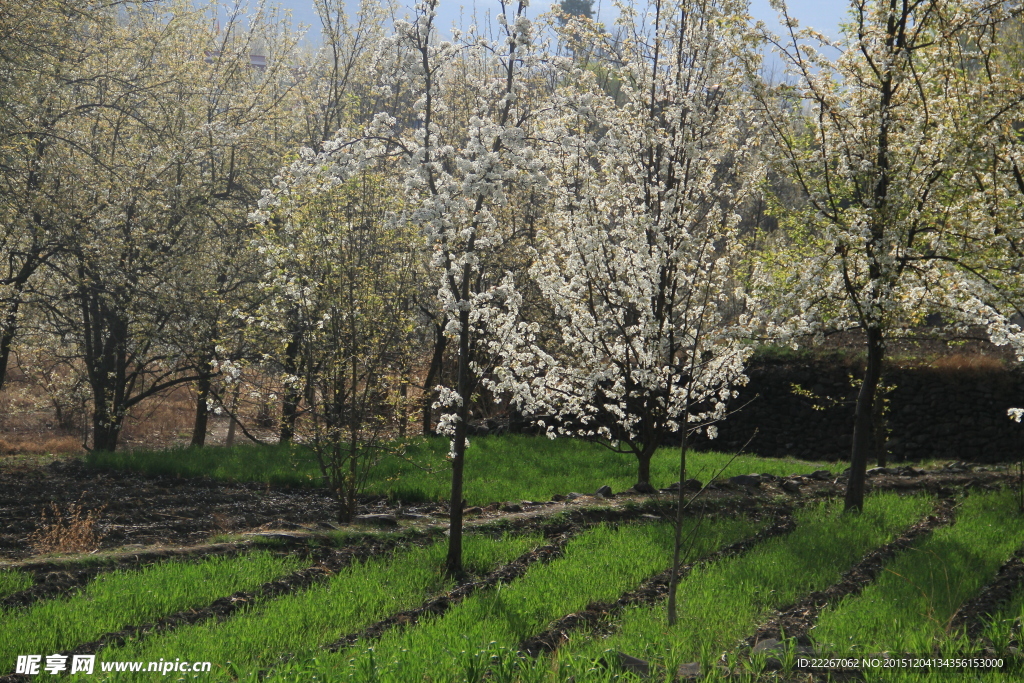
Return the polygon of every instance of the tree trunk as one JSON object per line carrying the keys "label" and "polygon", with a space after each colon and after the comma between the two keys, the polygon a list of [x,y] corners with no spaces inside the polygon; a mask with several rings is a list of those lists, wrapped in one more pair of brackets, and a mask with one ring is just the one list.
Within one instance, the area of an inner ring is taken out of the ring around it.
{"label": "tree trunk", "polygon": [[686,429],[688,422],[688,409],[682,418],[679,476],[679,484],[677,494],[677,506],[674,533],[673,556],[669,585],[667,612],[669,626],[674,626],[677,621],[677,593],[678,575],[681,558],[682,530],[683,514],[685,506],[683,485],[686,480],[686,464],[688,444]]}
{"label": "tree trunk", "polygon": [[230,406],[228,410],[230,418],[225,445],[229,448],[233,447],[236,434],[236,417],[235,413],[241,388],[241,384],[237,383],[233,392]]}
{"label": "tree trunk", "polygon": [[878,386],[874,400],[872,413],[873,417],[874,450],[877,467],[887,467],[887,431],[884,395],[884,372],[880,369]]}
{"label": "tree trunk", "polygon": [[467,423],[469,404],[469,342],[470,336],[468,311],[464,310],[459,313],[460,327],[457,381],[457,391],[462,402],[456,406],[457,420],[455,424],[455,433],[451,445],[452,474],[450,500],[450,521],[448,554],[446,560],[446,570],[449,576],[457,577],[462,574],[463,481],[464,459],[466,447]]}
{"label": "tree trunk", "polygon": [[93,423],[93,450],[112,452],[116,450],[122,421],[120,417],[110,414],[107,403],[102,398],[94,399]]}
{"label": "tree trunk", "polygon": [[[297,417],[299,403],[301,399],[301,393],[294,385],[290,385],[285,388],[283,393],[279,440],[282,444],[290,442],[294,436],[295,424]],[[294,333],[285,350],[285,373],[290,376],[296,375],[298,370],[298,355],[300,343],[300,334]]]}
{"label": "tree trunk", "polygon": [[867,464],[874,446],[873,423],[874,403],[881,372],[881,367],[884,355],[884,342],[881,329],[871,327],[867,328],[868,347],[868,356],[866,373],[857,398],[850,468],[844,508],[847,511],[859,511],[863,509],[864,493]]}
{"label": "tree trunk", "polygon": [[637,491],[644,492],[653,488],[650,482],[650,463],[654,453],[658,447],[658,443],[656,439],[651,439],[649,443],[645,443],[641,451],[636,454],[638,462],[638,473],[637,482],[634,487]]}
{"label": "tree trunk", "polygon": [[435,323],[435,340],[433,353],[427,376],[424,382],[423,390],[422,423],[422,431],[424,436],[431,436],[432,412],[432,405],[436,398],[436,393],[432,387],[441,371],[444,353],[447,343],[447,339],[444,335],[442,326]]}
{"label": "tree trunk", "polygon": [[191,441],[191,446],[204,447],[206,439],[209,413],[208,402],[211,386],[211,377],[209,373],[209,364],[203,361],[202,375],[197,384],[197,394],[195,418]]}

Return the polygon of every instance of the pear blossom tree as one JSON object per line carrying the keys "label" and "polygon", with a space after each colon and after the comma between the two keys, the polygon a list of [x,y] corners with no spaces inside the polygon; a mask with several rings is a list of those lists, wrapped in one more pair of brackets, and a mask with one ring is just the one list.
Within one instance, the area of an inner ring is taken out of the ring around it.
{"label": "pear blossom tree", "polygon": [[[318,153],[307,149],[293,166],[294,178],[326,170],[340,183],[384,159],[391,159],[404,181],[403,207],[394,220],[411,223],[426,236],[439,304],[445,320],[444,332],[453,346],[458,372],[453,386],[440,386],[438,405],[442,412],[438,431],[450,437],[451,483],[449,548],[445,566],[451,575],[462,572],[462,523],[463,475],[469,408],[484,368],[471,360],[495,329],[490,320],[516,298],[510,274],[491,271],[489,257],[505,241],[500,217],[508,204],[511,187],[518,191],[544,183],[539,164],[528,141],[535,112],[534,92],[527,88],[529,75],[538,65],[533,25],[525,15],[527,1],[514,5],[503,3],[496,19],[499,37],[493,40],[474,33],[455,32],[454,41],[440,40],[435,24],[437,0],[418,3],[412,21],[397,21],[394,35],[382,41],[377,53],[381,101],[405,98],[413,103],[408,122],[382,112],[361,130],[343,130]],[[290,181],[282,175],[261,201],[255,220],[267,220],[282,196],[290,191]]]}
{"label": "pear blossom tree", "polygon": [[[500,377],[522,412],[544,426],[550,436],[565,434],[593,439],[638,458],[637,491],[651,491],[650,464],[654,451],[673,435],[681,437],[684,464],[688,431],[701,428],[714,437],[714,422],[724,417],[734,386],[743,383],[749,328],[733,270],[740,244],[737,233],[741,207],[752,194],[761,175],[756,139],[743,124],[749,104],[743,86],[744,69],[755,59],[745,19],[746,3],[730,0],[701,4],[684,0],[656,0],[644,9],[621,5],[625,41],[617,47],[622,58],[616,77],[624,84],[618,101],[600,88],[592,71],[575,68],[556,100],[556,115],[545,121],[546,159],[554,200],[532,274],[553,311],[558,334],[542,343],[538,323],[521,323],[519,347],[506,349]],[[605,40],[593,24],[578,22],[570,30],[591,32],[586,41]]]}
{"label": "pear blossom tree", "polygon": [[388,174],[366,171],[340,183],[311,174],[289,181],[290,191],[275,204],[271,219],[260,224],[261,233],[254,245],[265,263],[261,287],[266,296],[253,320],[260,335],[269,339],[267,358],[282,359],[298,329],[297,374],[284,380],[304,399],[304,435],[319,462],[325,482],[337,496],[339,522],[351,523],[356,511],[357,497],[372,467],[387,453],[401,450],[401,444],[392,440],[395,415],[403,411],[398,391],[412,351],[413,315],[409,304],[416,276],[413,264],[420,256],[422,239],[409,225],[389,219],[398,195]]}
{"label": "pear blossom tree", "polygon": [[[826,54],[827,39],[810,29],[801,29],[780,0],[776,0],[788,37],[772,38],[795,82],[771,91],[757,78],[751,79],[765,132],[775,141],[780,166],[805,193],[808,240],[800,246],[800,259],[786,269],[778,263],[794,254],[762,255],[759,272],[761,290],[787,293],[772,302],[787,323],[774,329],[782,339],[834,329],[860,328],[866,336],[867,365],[857,399],[846,510],[863,508],[866,465],[874,442],[872,422],[887,340],[931,310],[941,310],[963,322],[975,322],[1006,331],[1005,320],[992,305],[984,284],[968,265],[971,255],[992,247],[985,234],[992,222],[969,223],[979,216],[969,192],[956,182],[959,172],[973,168],[986,128],[978,115],[989,90],[975,72],[993,44],[975,39],[1001,18],[1000,3],[923,0],[916,2],[853,0],[838,59],[831,61]],[[794,110],[807,113],[800,126],[791,126]]]}

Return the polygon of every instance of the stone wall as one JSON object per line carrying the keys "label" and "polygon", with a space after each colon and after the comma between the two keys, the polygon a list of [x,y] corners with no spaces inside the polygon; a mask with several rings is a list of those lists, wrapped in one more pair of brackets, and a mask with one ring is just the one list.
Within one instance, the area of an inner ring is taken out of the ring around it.
{"label": "stone wall", "polygon": [[[927,364],[922,362],[901,362],[888,365],[885,381],[891,385],[888,448],[890,462],[935,458],[982,462],[994,462],[1020,458],[1024,451],[1024,425],[1014,423],[1005,415],[1008,407],[1024,407],[1024,371],[992,358],[981,362]],[[740,449],[749,440],[747,451],[768,456],[794,456],[811,459],[848,459],[852,438],[856,388],[851,385],[850,376],[863,377],[863,363],[851,355],[831,354],[754,357],[748,371],[751,384],[741,389],[739,398],[732,405],[739,410],[719,425],[719,437],[712,442],[699,438],[695,447],[729,451]],[[795,383],[820,398],[814,399],[792,390]]]}

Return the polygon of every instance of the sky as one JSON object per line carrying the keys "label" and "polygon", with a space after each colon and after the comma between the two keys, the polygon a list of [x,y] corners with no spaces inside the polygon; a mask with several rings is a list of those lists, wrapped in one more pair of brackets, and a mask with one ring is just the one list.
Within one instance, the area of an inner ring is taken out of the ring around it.
{"label": "sky", "polygon": [[[797,18],[802,26],[810,26],[833,38],[838,37],[838,24],[843,20],[848,4],[847,0],[788,0],[790,15]],[[450,27],[453,21],[460,24],[460,14],[468,20],[475,8],[480,17],[490,9],[492,16],[500,7],[498,0],[442,0],[438,9],[438,27]],[[268,4],[278,4],[292,11],[293,23],[297,26],[301,23],[311,27],[308,37],[313,41],[318,40],[319,22],[313,9],[313,0],[268,0]],[[755,19],[763,21],[771,28],[778,28],[777,13],[770,7],[769,0],[750,0],[751,13]],[[594,0],[595,13],[610,25],[616,14],[611,0]],[[529,12],[533,16],[549,9],[552,4],[551,0],[532,0]],[[358,0],[346,0],[350,6],[355,7]],[[411,8],[411,0],[398,0],[404,4]],[[222,0],[226,5],[232,0]]]}

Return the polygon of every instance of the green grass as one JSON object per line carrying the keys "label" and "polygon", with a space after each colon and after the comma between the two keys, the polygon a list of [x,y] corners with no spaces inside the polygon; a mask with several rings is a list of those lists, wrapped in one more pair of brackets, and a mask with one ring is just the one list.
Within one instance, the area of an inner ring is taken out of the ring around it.
{"label": "green grass", "polygon": [[0,610],[0,672],[13,672],[17,654],[48,654],[71,648],[107,633],[132,625],[140,625],[185,609],[203,607],[215,599],[242,590],[251,590],[266,582],[300,568],[307,562],[296,558],[278,558],[266,552],[255,552],[242,557],[209,559],[202,562],[167,562],[138,571],[101,574],[72,597],[39,602],[23,610]]}
{"label": "green grass", "polygon": [[11,569],[0,570],[0,599],[29,588],[34,584],[31,574]]}
{"label": "green grass", "polygon": [[[547,564],[534,565],[520,580],[475,594],[440,617],[423,621],[415,629],[389,632],[370,649],[359,648],[319,657],[315,666],[307,662],[300,665],[305,676],[319,668],[321,674],[345,680],[444,681],[476,680],[490,665],[490,652],[497,648],[514,648],[520,640],[544,630],[550,621],[584,608],[592,601],[612,601],[670,564],[672,529],[667,525],[646,525],[601,526],[570,541],[563,556]],[[702,523],[692,549],[693,556],[705,554],[719,546],[752,533],[758,525],[742,518]],[[280,680],[289,680],[290,673],[283,671]]]}
{"label": "green grass", "polygon": [[1015,493],[1009,490],[996,493],[973,494],[962,503],[954,525],[938,529],[887,565],[881,577],[859,595],[848,599],[821,614],[814,640],[833,652],[869,654],[883,651],[927,656],[935,649],[957,653],[963,648],[962,634],[949,632],[949,622],[957,609],[992,579],[1000,565],[1024,543],[1024,530],[1014,501]]}
{"label": "green grass", "polygon": [[610,648],[661,664],[673,671],[681,662],[711,662],[746,636],[777,607],[792,603],[810,591],[821,590],[836,582],[844,571],[870,550],[893,539],[930,509],[932,502],[922,497],[900,497],[890,493],[871,497],[862,515],[845,515],[823,504],[797,512],[797,529],[788,535],[768,540],[741,556],[729,558],[695,570],[679,585],[679,620],[673,628],[667,626],[665,605],[628,609],[614,625],[616,633],[607,639],[592,640],[580,633],[565,646],[566,654],[594,660]]}
{"label": "green grass", "polygon": [[[588,495],[607,483],[617,493],[629,488],[636,482],[637,462],[633,455],[616,453],[599,445],[576,440],[513,435],[472,438],[465,462],[465,497],[472,505],[501,501],[548,500],[554,495],[574,491]],[[322,478],[309,450],[294,446],[251,446],[190,448],[167,451],[98,452],[87,455],[87,463],[98,468],[126,468],[153,474],[191,477],[208,476],[218,479],[292,485],[319,485]],[[447,499],[450,489],[450,467],[447,457],[448,441],[440,438],[416,440],[409,445],[406,459],[391,457],[382,461],[373,471],[365,493],[391,495],[407,502]],[[725,477],[753,472],[785,475],[837,467],[833,464],[787,459],[776,459],[709,453],[691,453],[688,459],[688,476],[706,480],[722,471]],[[663,488],[678,479],[678,450],[664,447],[656,453],[651,463],[652,483]]]}
{"label": "green grass", "polygon": [[[424,548],[415,548],[350,566],[336,574],[327,583],[259,605],[222,623],[205,622],[104,652],[104,659],[150,661],[171,656],[190,661],[209,661],[214,664],[214,676],[256,679],[257,672],[280,663],[283,657],[309,657],[326,644],[401,610],[417,607],[430,596],[450,589],[453,585],[443,572],[447,543],[438,543]],[[464,566],[477,574],[484,574],[543,543],[540,535],[510,537],[496,540],[467,535],[464,550]]]}

